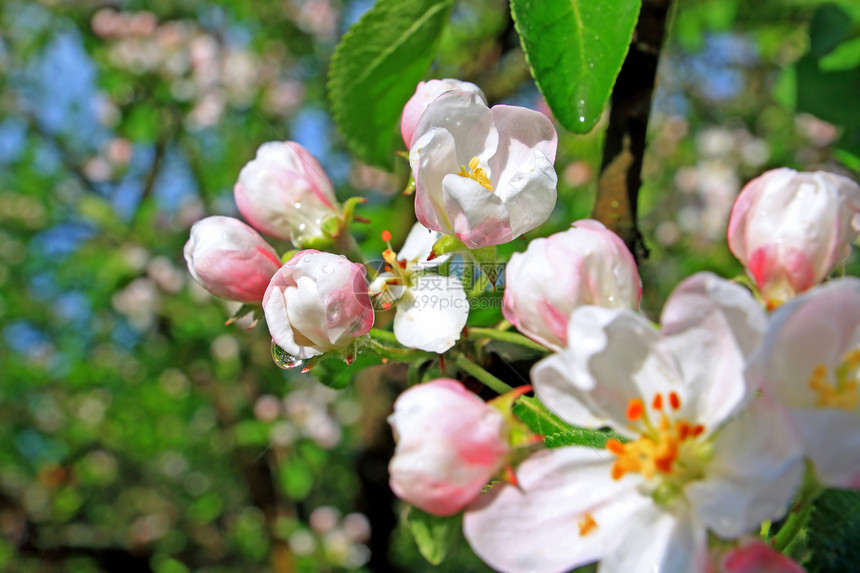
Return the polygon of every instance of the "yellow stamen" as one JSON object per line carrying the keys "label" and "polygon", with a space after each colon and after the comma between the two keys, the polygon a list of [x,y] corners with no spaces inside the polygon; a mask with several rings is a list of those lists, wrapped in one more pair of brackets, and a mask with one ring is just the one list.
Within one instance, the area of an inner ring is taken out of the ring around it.
{"label": "yellow stamen", "polygon": [[816,406],[821,407],[851,410],[860,405],[860,392],[858,392],[858,379],[860,379],[860,349],[855,349],[845,354],[841,363],[833,369],[833,382],[831,382],[828,368],[823,364],[818,364],[813,370],[808,382],[809,387],[817,394]]}
{"label": "yellow stamen", "polygon": [[457,175],[468,178],[470,178],[478,183],[488,190],[492,191],[493,187],[484,169],[478,167],[479,163],[479,157],[475,156],[470,160],[468,169],[466,166],[461,166],[461,171]]}
{"label": "yellow stamen", "polygon": [[578,522],[579,535],[583,537],[594,531],[598,526],[598,525],[593,516],[589,513],[585,513]]}

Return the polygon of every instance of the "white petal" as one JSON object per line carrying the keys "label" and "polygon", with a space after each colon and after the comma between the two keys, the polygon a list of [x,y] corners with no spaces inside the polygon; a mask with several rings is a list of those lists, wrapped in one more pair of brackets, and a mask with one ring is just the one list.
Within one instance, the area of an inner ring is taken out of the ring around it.
{"label": "white petal", "polygon": [[[308,358],[330,349],[331,344],[324,324],[320,318],[325,316],[325,309],[315,282],[309,277],[301,276],[297,278],[297,287],[290,287],[285,290],[284,297],[290,323],[298,344],[302,349],[302,353],[307,355],[299,355],[300,358]],[[303,336],[310,341],[317,350],[311,349],[307,341],[302,342],[299,338]]]}
{"label": "white petal", "polygon": [[[611,552],[618,541],[618,530],[630,515],[652,502],[638,493],[635,486],[641,482],[632,474],[620,480],[610,479],[612,456],[601,450],[577,447],[539,451],[524,461],[517,470],[518,486],[500,483],[470,506],[464,515],[463,532],[474,551],[486,562],[498,570],[513,573],[559,573],[602,558]],[[588,515],[597,525],[581,534],[581,526]]]}
{"label": "white petal", "polygon": [[790,413],[805,448],[806,454],[815,465],[816,473],[823,484],[831,487],[860,489],[860,416],[855,412],[832,409],[794,410]]}
{"label": "white petal", "polygon": [[661,317],[662,331],[665,343],[675,356],[687,389],[681,412],[686,417],[712,430],[738,409],[749,395],[744,372],[747,357],[757,348],[763,334],[766,322],[765,313],[745,288],[709,273],[698,273],[684,281],[675,289],[665,305]]}
{"label": "white petal", "polygon": [[439,232],[430,230],[420,223],[415,223],[406,238],[403,245],[396,255],[399,260],[410,261],[423,261],[422,267],[427,268],[431,265],[437,266],[445,261],[451,255],[445,255],[435,258],[430,264],[426,261],[428,256],[431,254],[433,245],[443,235]]}
{"label": "white petal", "polygon": [[460,166],[457,161],[455,140],[450,133],[442,129],[432,129],[417,140],[410,151],[410,163],[416,184],[415,201],[415,210],[417,219],[428,228],[448,233],[452,232],[451,225],[445,212],[442,189],[442,181],[446,175],[459,172]]}
{"label": "white petal", "polygon": [[461,165],[468,165],[471,159],[477,155],[483,164],[496,152],[499,135],[494,123],[493,114],[478,94],[466,92],[458,92],[444,95],[433,101],[422,114],[415,132],[424,134],[436,128],[442,128],[452,136],[457,148],[457,167],[447,173],[457,173]]}
{"label": "white petal", "polygon": [[650,405],[655,394],[682,390],[673,357],[661,346],[659,334],[646,319],[631,310],[586,306],[577,309],[571,314],[568,326],[568,348],[559,355],[564,361],[566,367],[554,369],[563,377],[537,371],[533,377],[535,391],[544,403],[564,419],[580,426],[574,418],[586,407],[595,418],[612,420],[614,430],[624,433],[629,422],[626,416],[630,399],[640,399],[646,406]]}
{"label": "white petal", "polygon": [[442,181],[444,205],[449,216],[453,234],[471,249],[508,242],[514,238],[511,230],[508,211],[502,200],[494,192],[487,189],[475,180],[450,173]]}
{"label": "white petal", "polygon": [[451,348],[458,339],[469,315],[469,304],[462,285],[457,277],[447,277],[435,275],[422,275],[417,277],[416,286],[406,290],[397,307],[394,322],[394,332],[398,341],[405,346],[433,352],[442,353]]}
{"label": "white petal", "polygon": [[802,451],[779,406],[762,397],[754,400],[739,417],[731,421],[719,432],[713,443],[714,457],[707,465],[705,479],[689,484],[685,491],[697,514],[712,530],[722,537],[735,538],[755,529],[762,521],[779,519],[785,512],[796,489],[800,484],[804,470]]}
{"label": "white petal", "polygon": [[705,573],[707,564],[707,545],[706,530],[704,526],[685,505],[681,504],[672,507],[671,511],[652,503],[642,507],[628,518],[617,533],[621,540],[619,545],[600,562],[599,573]]}

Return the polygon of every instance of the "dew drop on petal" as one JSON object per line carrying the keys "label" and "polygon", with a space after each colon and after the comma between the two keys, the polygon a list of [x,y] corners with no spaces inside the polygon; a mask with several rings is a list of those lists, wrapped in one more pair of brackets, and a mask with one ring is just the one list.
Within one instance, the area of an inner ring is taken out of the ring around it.
{"label": "dew drop on petal", "polygon": [[303,361],[289,354],[285,351],[272,340],[271,347],[271,352],[274,363],[281,369],[292,369],[301,366]]}
{"label": "dew drop on petal", "polygon": [[301,202],[295,202],[294,206],[296,209],[300,209],[302,206]]}

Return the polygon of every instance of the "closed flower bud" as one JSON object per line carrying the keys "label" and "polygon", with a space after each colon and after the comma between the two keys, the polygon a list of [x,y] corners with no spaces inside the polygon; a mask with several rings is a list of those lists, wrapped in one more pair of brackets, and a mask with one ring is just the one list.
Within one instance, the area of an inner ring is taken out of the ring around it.
{"label": "closed flower bud", "polygon": [[407,148],[411,147],[411,141],[420,117],[429,105],[442,94],[451,91],[468,92],[477,93],[486,105],[486,98],[480,88],[472,83],[454,79],[433,80],[419,82],[415,92],[404,107],[401,120],[401,131],[404,142]]}
{"label": "closed flower bud", "polygon": [[251,303],[260,303],[270,280],[281,265],[277,252],[253,229],[235,218],[220,216],[213,216],[198,221],[192,226],[190,236],[183,251],[189,271],[193,278],[212,294],[230,300]]}
{"label": "closed flower bud", "polygon": [[571,229],[547,237],[532,240],[524,253],[515,253],[506,267],[503,312],[505,318],[530,338],[555,350],[560,350],[567,345],[567,333],[568,317],[573,310],[582,305],[594,305],[612,308],[637,308],[641,294],[641,283],[635,260],[620,237],[595,220],[583,220],[574,223]]}
{"label": "closed flower bud", "polygon": [[400,498],[429,513],[441,516],[457,513],[477,497],[494,474],[502,467],[508,451],[507,428],[501,413],[487,404],[456,380],[441,378],[412,387],[399,396],[394,405],[394,413],[388,418],[397,440],[397,446],[389,467],[391,488]]}
{"label": "closed flower bud", "polygon": [[288,142],[266,142],[258,149],[256,158],[245,165],[234,188],[234,195],[239,211],[248,222],[262,233],[292,242],[300,247],[306,240],[320,235],[322,222],[326,217],[338,215],[338,208],[332,184],[317,159],[298,143]]}
{"label": "closed flower bud", "polygon": [[374,319],[365,278],[365,266],[351,262],[343,256],[314,250],[304,250],[295,255],[277,271],[263,297],[263,308],[267,325],[273,341],[292,357],[303,360],[331,351],[344,348],[369,331]]}
{"label": "closed flower bud", "polygon": [[783,168],[769,171],[748,183],[742,190],[733,207],[728,228],[728,241],[731,251],[743,264],[770,305],[776,306],[823,281],[839,263],[848,256],[851,244],[860,234],[860,186],[848,178],[823,171],[808,173]]}

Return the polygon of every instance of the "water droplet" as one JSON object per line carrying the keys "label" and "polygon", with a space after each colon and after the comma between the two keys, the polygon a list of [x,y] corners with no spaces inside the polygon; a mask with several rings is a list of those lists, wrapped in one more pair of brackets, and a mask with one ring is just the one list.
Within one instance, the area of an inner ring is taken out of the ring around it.
{"label": "water droplet", "polygon": [[302,224],[299,224],[298,228],[300,231],[304,231],[306,228],[306,224],[304,223],[300,223]]}
{"label": "water droplet", "polygon": [[298,367],[302,365],[303,361],[289,354],[285,351],[272,340],[271,347],[271,352],[274,363],[279,367],[283,369],[290,369]]}
{"label": "water droplet", "polygon": [[579,119],[579,121],[583,123],[585,122],[585,118],[584,116],[580,116]]}
{"label": "water droplet", "polygon": [[523,224],[526,225],[530,225],[531,221],[531,219],[529,216],[525,216],[523,219]]}
{"label": "water droplet", "polygon": [[609,301],[607,302],[613,302],[615,301],[615,297],[613,296],[609,296],[607,300]]}
{"label": "water droplet", "polygon": [[321,268],[322,272],[326,273],[327,274],[332,274],[334,269],[333,269],[332,265],[328,264],[324,264]]}
{"label": "water droplet", "polygon": [[300,202],[295,202],[294,206],[296,209],[300,209],[302,207],[302,203]]}
{"label": "water droplet", "polygon": [[594,64],[593,62],[589,62],[589,66],[590,68],[594,68]]}
{"label": "water droplet", "polygon": [[523,176],[521,173],[517,173],[512,177],[511,182],[512,185],[517,185],[522,182]]}

